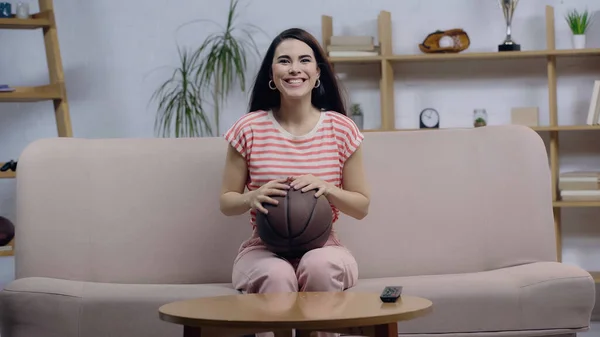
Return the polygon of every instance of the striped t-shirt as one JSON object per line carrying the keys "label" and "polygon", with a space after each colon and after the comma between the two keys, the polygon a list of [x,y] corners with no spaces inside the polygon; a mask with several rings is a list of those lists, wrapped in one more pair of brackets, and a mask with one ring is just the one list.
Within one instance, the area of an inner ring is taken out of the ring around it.
{"label": "striped t-shirt", "polygon": [[[311,174],[335,185],[341,187],[344,163],[351,156],[361,143],[364,137],[353,121],[349,117],[333,111],[322,111],[319,121],[311,131],[301,136],[296,136],[286,131],[277,121],[270,110],[265,112],[261,110],[246,114],[237,120],[235,124],[226,132],[225,139],[245,158],[248,169],[248,178],[246,184],[247,190],[255,190],[263,184],[275,179]],[[251,224],[255,229],[256,210],[252,208],[250,219]],[[339,210],[332,205],[335,222],[339,215]]]}

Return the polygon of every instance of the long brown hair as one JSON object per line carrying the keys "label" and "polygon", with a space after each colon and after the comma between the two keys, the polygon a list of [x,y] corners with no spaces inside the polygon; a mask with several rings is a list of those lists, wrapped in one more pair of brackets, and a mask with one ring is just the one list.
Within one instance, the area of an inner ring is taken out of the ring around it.
{"label": "long brown hair", "polygon": [[342,114],[347,115],[345,102],[342,97],[343,95],[331,64],[327,59],[325,53],[313,35],[302,29],[298,28],[291,28],[282,32],[273,40],[266,53],[256,77],[251,94],[249,108],[249,112],[260,110],[268,110],[280,107],[280,92],[269,89],[269,85],[272,62],[276,48],[281,42],[287,39],[296,39],[305,43],[312,49],[318,66],[320,69],[320,86],[312,90],[311,101],[314,106],[322,110],[331,110]]}

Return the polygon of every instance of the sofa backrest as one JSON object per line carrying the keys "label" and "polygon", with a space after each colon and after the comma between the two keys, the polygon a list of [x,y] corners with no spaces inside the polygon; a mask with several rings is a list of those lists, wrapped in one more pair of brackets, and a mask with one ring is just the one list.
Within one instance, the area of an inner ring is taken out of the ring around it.
{"label": "sofa backrest", "polygon": [[[227,144],[222,138],[167,139],[85,139],[54,138],[37,141],[27,147],[20,158],[17,178],[16,277],[41,276],[102,282],[133,283],[197,283],[230,282],[232,262],[242,241],[251,235],[248,214],[228,218],[220,213],[218,199]],[[381,133],[366,133],[364,156],[372,197],[369,215],[360,222],[343,215],[336,226],[341,241],[355,254],[360,266],[360,278],[479,271],[535,261],[556,259],[547,151],[538,135],[524,127],[487,127],[476,129]]]}
{"label": "sofa backrest", "polygon": [[150,139],[96,139],[52,138],[35,141],[26,148],[20,157],[17,175],[17,209],[15,257],[16,277],[41,276],[101,282],[126,283],[195,283],[230,282],[232,262],[242,241],[252,233],[246,216],[226,217],[219,212],[219,196],[226,144],[222,138]]}
{"label": "sofa backrest", "polygon": [[405,132],[367,133],[364,143],[364,160],[372,194],[369,215],[360,222],[343,215],[337,226],[340,239],[354,254],[359,264],[361,278],[477,272],[537,261],[555,261],[557,253],[552,205],[551,178],[546,148],[539,135],[528,127],[510,126],[489,126],[481,128]]}

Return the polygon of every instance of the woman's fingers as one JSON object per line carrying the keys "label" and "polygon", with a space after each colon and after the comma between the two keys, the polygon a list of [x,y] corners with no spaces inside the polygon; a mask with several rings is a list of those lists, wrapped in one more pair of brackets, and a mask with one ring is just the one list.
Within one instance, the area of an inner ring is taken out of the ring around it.
{"label": "woman's fingers", "polygon": [[278,203],[278,201],[268,196],[265,195],[261,197],[260,196],[259,201],[262,203],[269,203],[275,205],[279,204]]}
{"label": "woman's fingers", "polygon": [[316,198],[317,196],[317,198],[324,194],[325,188],[326,187],[321,187],[316,191],[315,196]]}
{"label": "woman's fingers", "polygon": [[271,195],[285,196],[287,195],[287,191],[282,189],[272,188],[271,188],[267,190],[264,195],[270,196]]}
{"label": "woman's fingers", "polygon": [[261,204],[260,202],[256,202],[255,207],[257,210],[265,214],[269,213],[268,212]]}
{"label": "woman's fingers", "polygon": [[291,187],[289,185],[283,184],[278,184],[272,187],[275,188],[282,190],[287,190]]}
{"label": "woman's fingers", "polygon": [[306,186],[310,184],[309,183],[304,181],[299,181],[297,182],[293,185],[292,185],[296,190],[299,189],[306,187]]}
{"label": "woman's fingers", "polygon": [[267,210],[263,205],[263,204],[268,203],[268,204],[277,205],[278,201],[266,195],[260,195],[256,197],[255,205],[254,203],[256,209],[265,214],[269,213],[268,212]]}
{"label": "woman's fingers", "polygon": [[302,189],[301,191],[304,192],[306,192],[313,189],[317,188],[317,185],[313,183],[312,183],[310,184],[309,184],[303,188]]}

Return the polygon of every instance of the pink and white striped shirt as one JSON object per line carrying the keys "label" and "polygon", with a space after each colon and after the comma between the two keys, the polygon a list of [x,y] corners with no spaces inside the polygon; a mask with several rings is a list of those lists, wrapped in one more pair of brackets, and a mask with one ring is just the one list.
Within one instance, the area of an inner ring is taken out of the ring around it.
{"label": "pink and white striped shirt", "polygon": [[[247,190],[255,190],[263,184],[275,179],[311,174],[335,185],[341,187],[343,169],[345,162],[357,149],[364,137],[351,118],[333,111],[323,111],[317,124],[309,133],[301,136],[295,136],[283,129],[273,116],[272,111],[256,111],[244,115],[226,132],[225,138],[246,160],[248,168],[248,178],[246,184]],[[256,210],[252,209],[250,221],[255,229]],[[332,205],[335,222],[339,215],[339,210]]]}

